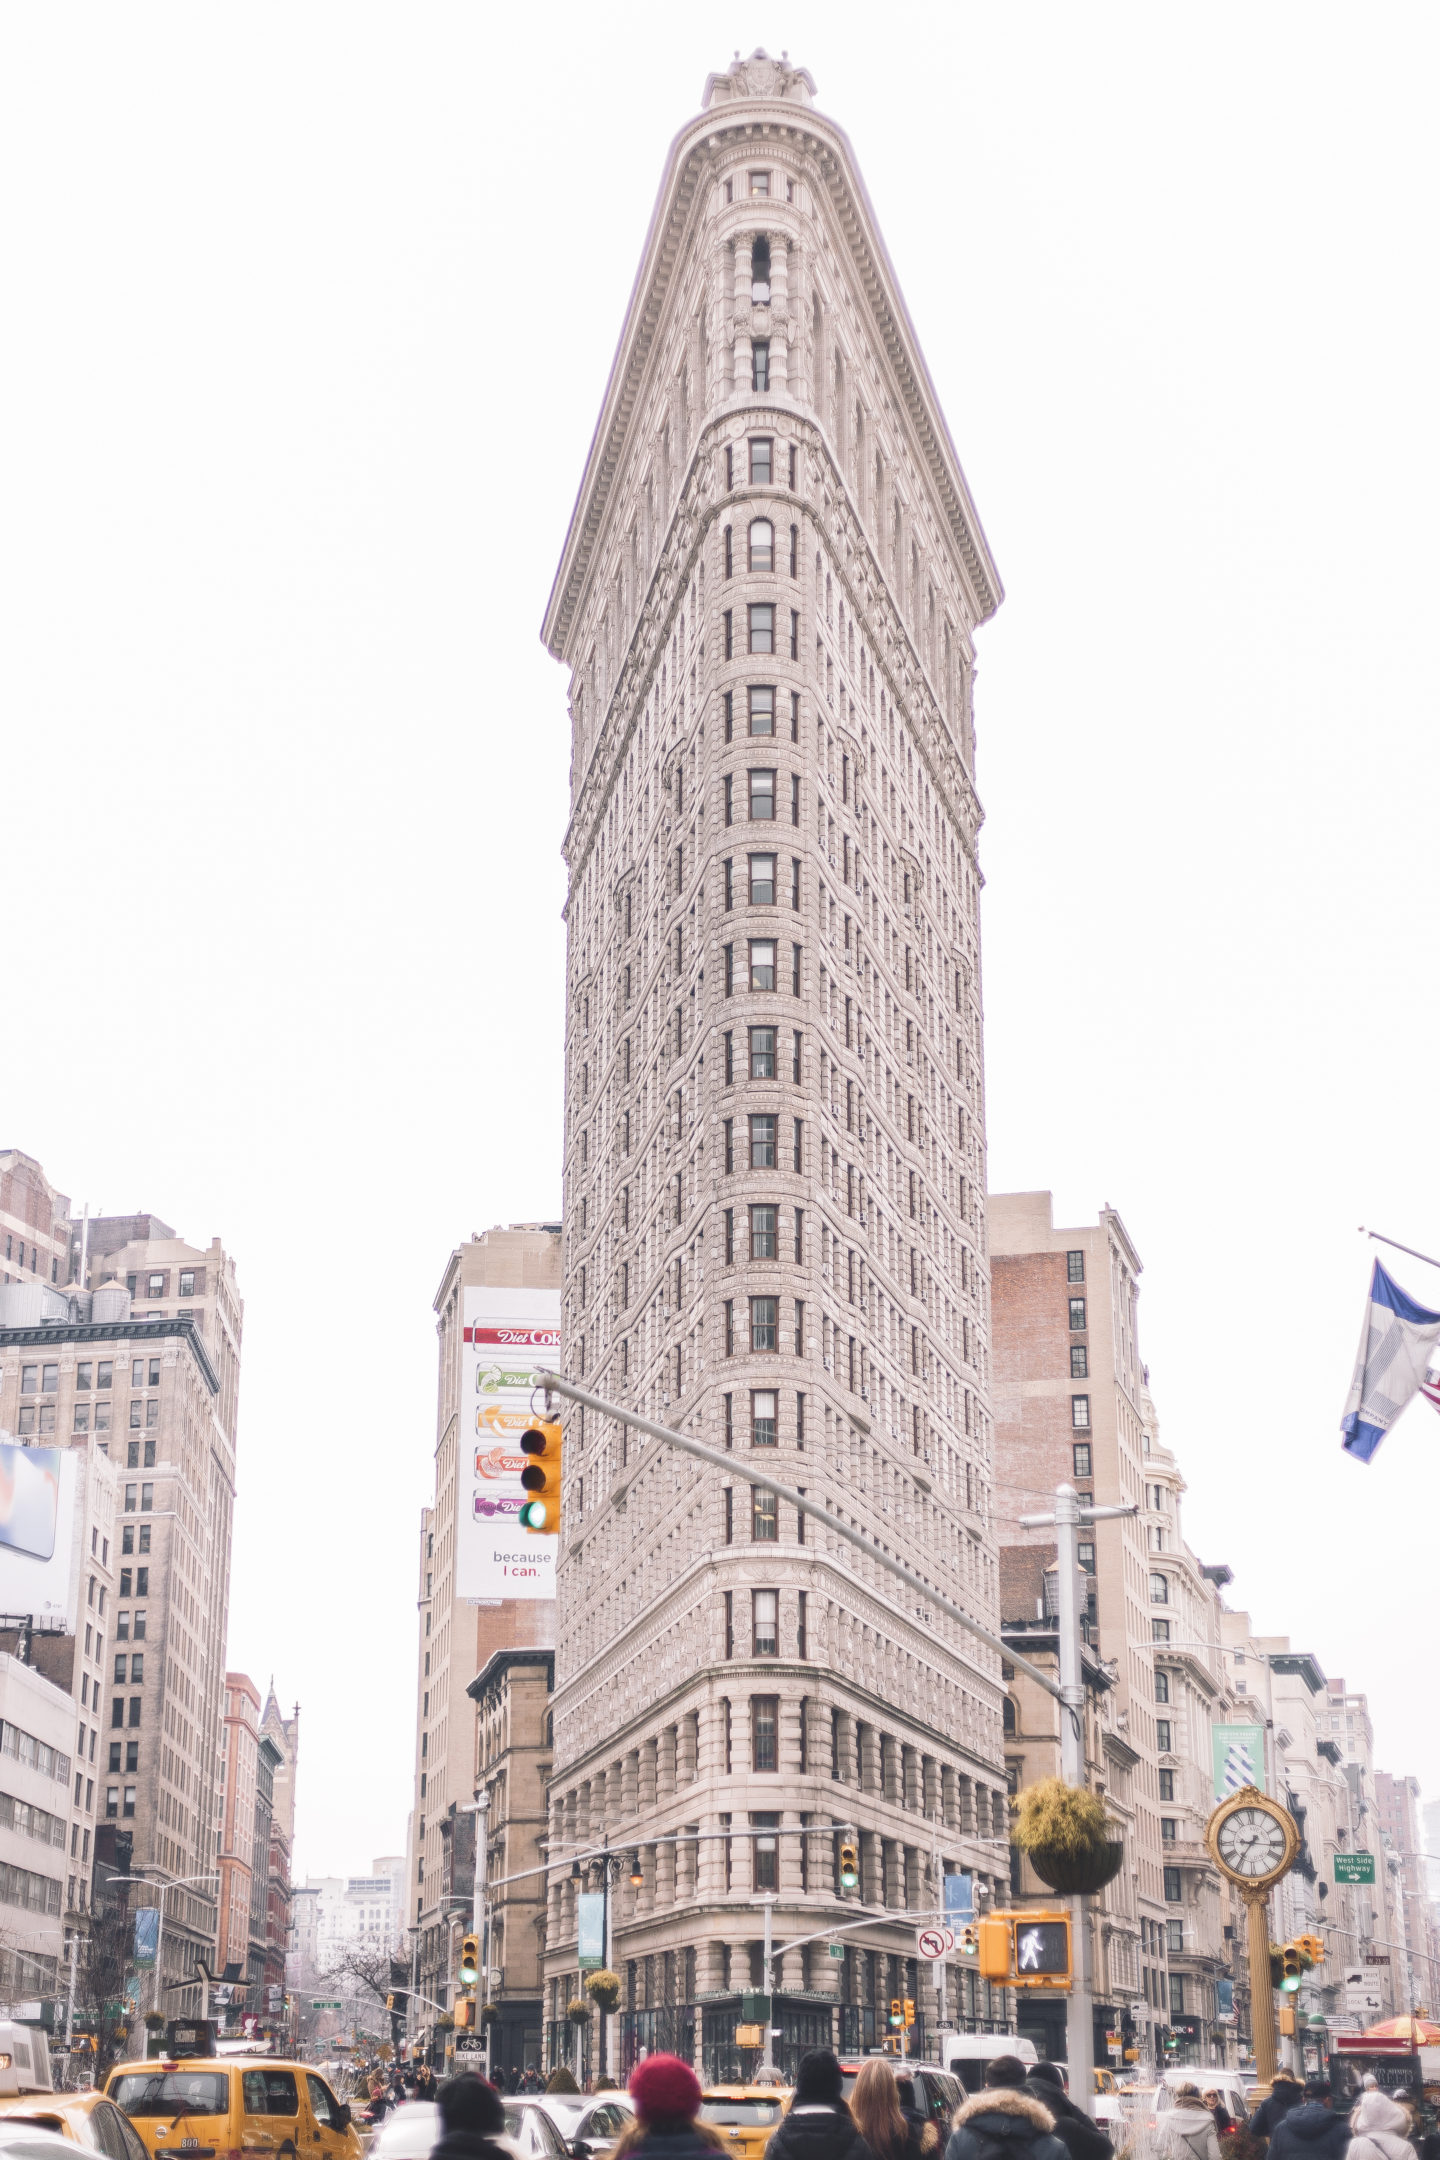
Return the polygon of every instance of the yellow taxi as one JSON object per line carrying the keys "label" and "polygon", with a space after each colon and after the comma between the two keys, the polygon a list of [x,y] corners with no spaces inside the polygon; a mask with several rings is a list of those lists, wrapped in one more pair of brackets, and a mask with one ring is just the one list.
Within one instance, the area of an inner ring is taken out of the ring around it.
{"label": "yellow taxi", "polygon": [[363,2148],[348,2105],[338,2100],[324,2078],[306,2064],[255,2057],[163,2059],[119,2063],[110,2073],[105,2090],[140,2139],[148,2160],[237,2160],[265,2155],[304,2155],[306,2160],[361,2160]]}
{"label": "yellow taxi", "polygon": [[741,2160],[762,2160],[767,2143],[779,2123],[790,2096],[789,2088],[772,2084],[761,2085],[737,2083],[710,2085],[703,2090],[698,2115],[724,2137],[727,2149]]}
{"label": "yellow taxi", "polygon": [[89,2150],[104,2154],[107,2160],[149,2160],[144,2144],[113,2102],[97,2091],[78,2092],[34,2090],[0,2098],[0,2122],[18,2121],[61,2136]]}

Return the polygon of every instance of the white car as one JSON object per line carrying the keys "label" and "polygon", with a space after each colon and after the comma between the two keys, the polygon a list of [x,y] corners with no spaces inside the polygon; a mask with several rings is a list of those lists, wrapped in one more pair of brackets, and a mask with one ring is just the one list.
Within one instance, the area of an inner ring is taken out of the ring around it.
{"label": "white car", "polygon": [[627,2092],[607,2091],[593,2096],[558,2093],[539,2096],[538,2103],[550,2117],[569,2146],[574,2160],[604,2160],[619,2137],[634,2119],[634,2106]]}
{"label": "white car", "polygon": [[[0,2117],[0,2160],[76,2160],[77,2153],[83,2150],[75,2141],[17,2118]],[[34,2096],[38,2102],[50,2098],[48,2094],[38,2093]]]}
{"label": "white car", "polygon": [[428,2160],[433,2145],[439,2141],[442,2131],[438,2106],[432,2101],[414,2100],[405,2102],[387,2113],[372,2137],[368,2149],[369,2160]]}

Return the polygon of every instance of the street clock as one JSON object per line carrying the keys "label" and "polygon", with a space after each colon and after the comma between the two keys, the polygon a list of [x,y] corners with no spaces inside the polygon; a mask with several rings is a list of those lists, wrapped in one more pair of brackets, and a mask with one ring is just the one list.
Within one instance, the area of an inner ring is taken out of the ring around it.
{"label": "street clock", "polygon": [[1292,1815],[1280,1804],[1250,1785],[1225,1798],[1212,1814],[1206,1828],[1206,1844],[1224,1876],[1249,1900],[1266,1892],[1289,1871],[1300,1849],[1300,1834]]}

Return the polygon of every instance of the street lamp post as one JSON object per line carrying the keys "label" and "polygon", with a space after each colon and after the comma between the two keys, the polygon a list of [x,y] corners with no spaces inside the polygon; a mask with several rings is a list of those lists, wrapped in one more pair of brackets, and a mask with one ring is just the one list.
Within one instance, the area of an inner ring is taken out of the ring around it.
{"label": "street lamp post", "polygon": [[200,1883],[218,1882],[220,1878],[217,1870],[186,1878],[175,1878],[163,1883],[152,1882],[146,1875],[136,1874],[127,1876],[115,1875],[107,1878],[107,1886],[119,1883],[132,1883],[155,1890],[159,1897],[155,1967],[154,2008],[157,2015],[161,2012],[161,1995],[163,1987],[163,1941],[165,1897],[170,1890],[193,1886]]}

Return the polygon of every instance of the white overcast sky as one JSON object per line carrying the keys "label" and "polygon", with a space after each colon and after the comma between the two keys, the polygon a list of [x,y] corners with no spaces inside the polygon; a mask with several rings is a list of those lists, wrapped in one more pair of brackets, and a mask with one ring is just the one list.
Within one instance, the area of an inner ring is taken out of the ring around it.
{"label": "white overcast sky", "polygon": [[[1185,1465],[1191,1538],[1236,1571],[1232,1599],[1372,1696],[1381,1763],[1440,1789],[1440,1728],[1414,1714],[1434,1659],[1439,1420],[1419,1402],[1365,1470],[1337,1443],[1371,1255],[1360,1222],[1440,1254],[1436,1161],[1437,459],[1437,15],[1422,6],[1092,5],[392,6],[17,6],[0,14],[0,1143],[29,1149],[78,1203],[153,1211],[236,1254],[247,1310],[230,1659],[302,1706],[300,1866],[347,1870],[403,1845],[413,1749],[416,1516],[432,1475],[435,1287],[451,1246],[484,1226],[558,1211],[566,687],[537,634],[669,141],[736,48],[788,49],[850,134],[1009,594],[982,640],[978,695],[992,1186],[1053,1188],[1062,1223],[1117,1206],[1145,1258],[1141,1328],[1164,1435]],[[1401,1260],[1399,1279],[1440,1304],[1440,1273]]]}

